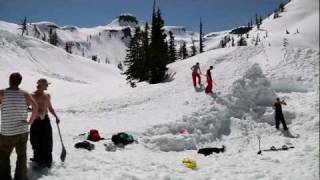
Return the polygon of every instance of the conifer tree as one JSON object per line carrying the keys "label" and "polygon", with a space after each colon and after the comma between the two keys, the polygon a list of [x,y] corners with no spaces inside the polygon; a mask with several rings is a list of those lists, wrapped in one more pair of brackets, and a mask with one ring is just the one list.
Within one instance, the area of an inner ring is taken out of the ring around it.
{"label": "conifer tree", "polygon": [[124,73],[127,77],[127,79],[130,84],[135,83],[135,81],[143,81],[147,80],[151,83],[158,83],[163,81],[165,77],[167,69],[166,65],[170,62],[169,56],[169,52],[168,43],[166,40],[166,35],[163,28],[164,22],[161,16],[160,9],[155,10],[155,0],[153,6],[153,7],[151,36],[149,38],[149,27],[147,22],[143,31],[136,27],[136,31],[129,44],[129,45],[124,63],[127,67],[126,71]]}
{"label": "conifer tree", "polygon": [[71,42],[66,42],[65,47],[66,52],[67,52],[71,54],[72,54],[72,49],[73,43]]}
{"label": "conifer tree", "polygon": [[231,40],[231,46],[234,47],[235,46],[234,41],[234,37],[232,37]]}
{"label": "conifer tree", "polygon": [[284,12],[284,5],[285,7],[284,3],[280,3],[279,8],[280,12]]}
{"label": "conifer tree", "polygon": [[199,42],[199,52],[202,53],[203,51],[204,46],[203,43],[203,31],[202,27],[203,29],[202,25],[202,21],[200,17],[200,27]]}
{"label": "conifer tree", "polygon": [[124,63],[127,67],[127,70],[123,73],[127,76],[126,81],[127,79],[130,83],[133,80],[139,80],[139,70],[140,72],[139,65],[139,60],[141,63],[142,59],[141,52],[141,47],[139,43],[140,35],[141,35],[139,27],[136,27],[134,36],[132,37],[127,50],[127,54]]}
{"label": "conifer tree", "polygon": [[188,56],[187,47],[186,49],[186,44],[184,41],[183,43],[180,47],[179,54],[180,59],[186,59]]}
{"label": "conifer tree", "polygon": [[34,23],[33,28],[34,32],[34,36],[38,38],[40,37],[40,33],[36,25]]}
{"label": "conifer tree", "polygon": [[238,46],[246,46],[247,44],[247,43],[244,37],[242,36],[241,36],[237,43]]}
{"label": "conifer tree", "polygon": [[170,30],[169,33],[169,39],[170,37],[169,44],[169,50],[168,48],[169,54],[169,62],[171,63],[175,61],[176,61],[177,57],[176,56],[176,50],[174,37],[172,32]]}
{"label": "conifer tree", "polygon": [[46,39],[46,35],[45,33],[42,39],[44,41],[48,40]]}
{"label": "conifer tree", "polygon": [[195,45],[194,40],[192,40],[191,53],[190,57],[191,56],[195,56],[197,54],[197,50]]}
{"label": "conifer tree", "polygon": [[49,43],[53,45],[57,46],[58,42],[58,37],[56,31],[54,31],[51,29],[50,28],[49,35]]}
{"label": "conifer tree", "polygon": [[23,36],[26,31],[26,34],[28,34],[27,29],[27,18],[25,17],[23,21],[22,20],[20,26],[22,26],[18,29],[21,29],[22,33],[21,35]]}
{"label": "conifer tree", "polygon": [[164,22],[161,16],[161,13],[159,7],[157,11],[156,12],[154,7],[153,11],[152,22],[151,36],[150,51],[150,60],[148,64],[150,72],[150,81],[149,81],[151,84],[158,83],[163,81],[166,74],[167,69],[166,65],[168,64],[169,60],[168,49],[165,41],[166,37],[163,27],[164,26]]}
{"label": "conifer tree", "polygon": [[260,29],[260,25],[261,25],[259,17],[258,19],[258,14],[257,13],[255,19],[256,17],[256,21],[257,29]]}
{"label": "conifer tree", "polygon": [[148,78],[149,71],[148,67],[148,63],[150,59],[150,55],[149,51],[150,47],[149,38],[149,26],[147,22],[145,24],[144,32],[143,30],[141,37],[142,39],[142,65],[140,79],[142,81],[148,80],[149,76]]}

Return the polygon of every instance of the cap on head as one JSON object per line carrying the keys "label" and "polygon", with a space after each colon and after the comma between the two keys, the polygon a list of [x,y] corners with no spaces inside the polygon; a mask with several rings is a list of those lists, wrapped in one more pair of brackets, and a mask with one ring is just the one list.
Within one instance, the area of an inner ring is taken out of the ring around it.
{"label": "cap on head", "polygon": [[48,82],[45,78],[42,78],[37,81],[37,85],[47,85],[52,84]]}
{"label": "cap on head", "polygon": [[9,82],[10,86],[19,86],[22,80],[22,77],[20,73],[16,72],[14,73],[12,73],[9,77]]}
{"label": "cap on head", "polygon": [[210,69],[213,69],[213,66],[210,66]]}

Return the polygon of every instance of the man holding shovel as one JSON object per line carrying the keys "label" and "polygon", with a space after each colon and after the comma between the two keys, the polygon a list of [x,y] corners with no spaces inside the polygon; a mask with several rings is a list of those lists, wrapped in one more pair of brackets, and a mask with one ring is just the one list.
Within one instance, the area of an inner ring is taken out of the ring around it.
{"label": "man holding shovel", "polygon": [[59,124],[60,120],[56,114],[54,109],[51,103],[51,98],[49,94],[45,92],[50,84],[46,79],[39,79],[37,82],[37,89],[32,95],[36,102],[37,102],[38,106],[37,118],[31,126],[30,131],[30,139],[34,154],[33,155],[32,161],[37,162],[40,167],[51,167],[52,163],[52,150],[53,146],[52,129],[49,118],[48,113],[49,111],[56,119],[56,123]]}

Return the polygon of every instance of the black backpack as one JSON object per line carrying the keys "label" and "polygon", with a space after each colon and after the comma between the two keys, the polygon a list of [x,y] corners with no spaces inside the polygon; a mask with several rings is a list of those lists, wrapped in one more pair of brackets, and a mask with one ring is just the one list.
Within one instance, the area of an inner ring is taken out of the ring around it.
{"label": "black backpack", "polygon": [[87,141],[84,141],[76,143],[74,147],[78,149],[79,148],[81,148],[86,149],[90,151],[94,149],[94,144],[91,143]]}
{"label": "black backpack", "polygon": [[130,144],[134,142],[134,140],[133,136],[128,134],[124,132],[121,132],[115,135],[113,135],[111,139],[114,144],[117,145],[125,145]]}

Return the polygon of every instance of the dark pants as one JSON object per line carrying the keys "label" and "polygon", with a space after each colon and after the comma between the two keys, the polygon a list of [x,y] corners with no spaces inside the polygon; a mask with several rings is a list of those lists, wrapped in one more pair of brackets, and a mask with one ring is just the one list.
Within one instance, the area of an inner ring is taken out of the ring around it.
{"label": "dark pants", "polygon": [[17,180],[26,180],[27,178],[27,158],[26,153],[27,149],[28,133],[23,133],[25,134],[21,134],[12,136],[6,136],[0,135],[0,179],[3,180],[12,180],[11,173],[10,160],[10,156],[14,148],[15,148],[17,155],[16,167],[15,172],[14,179]]}
{"label": "dark pants", "polygon": [[280,121],[282,123],[284,130],[287,130],[288,129],[286,124],[285,121],[283,114],[282,113],[280,114],[276,114],[275,118],[276,124],[276,128],[279,129]]}
{"label": "dark pants", "polygon": [[37,118],[31,126],[30,131],[30,139],[33,150],[34,155],[33,157],[34,161],[35,161],[42,164],[51,165],[52,161],[52,151],[53,145],[52,132],[52,128],[50,122],[49,116],[45,116],[45,118],[41,120],[40,118]]}

